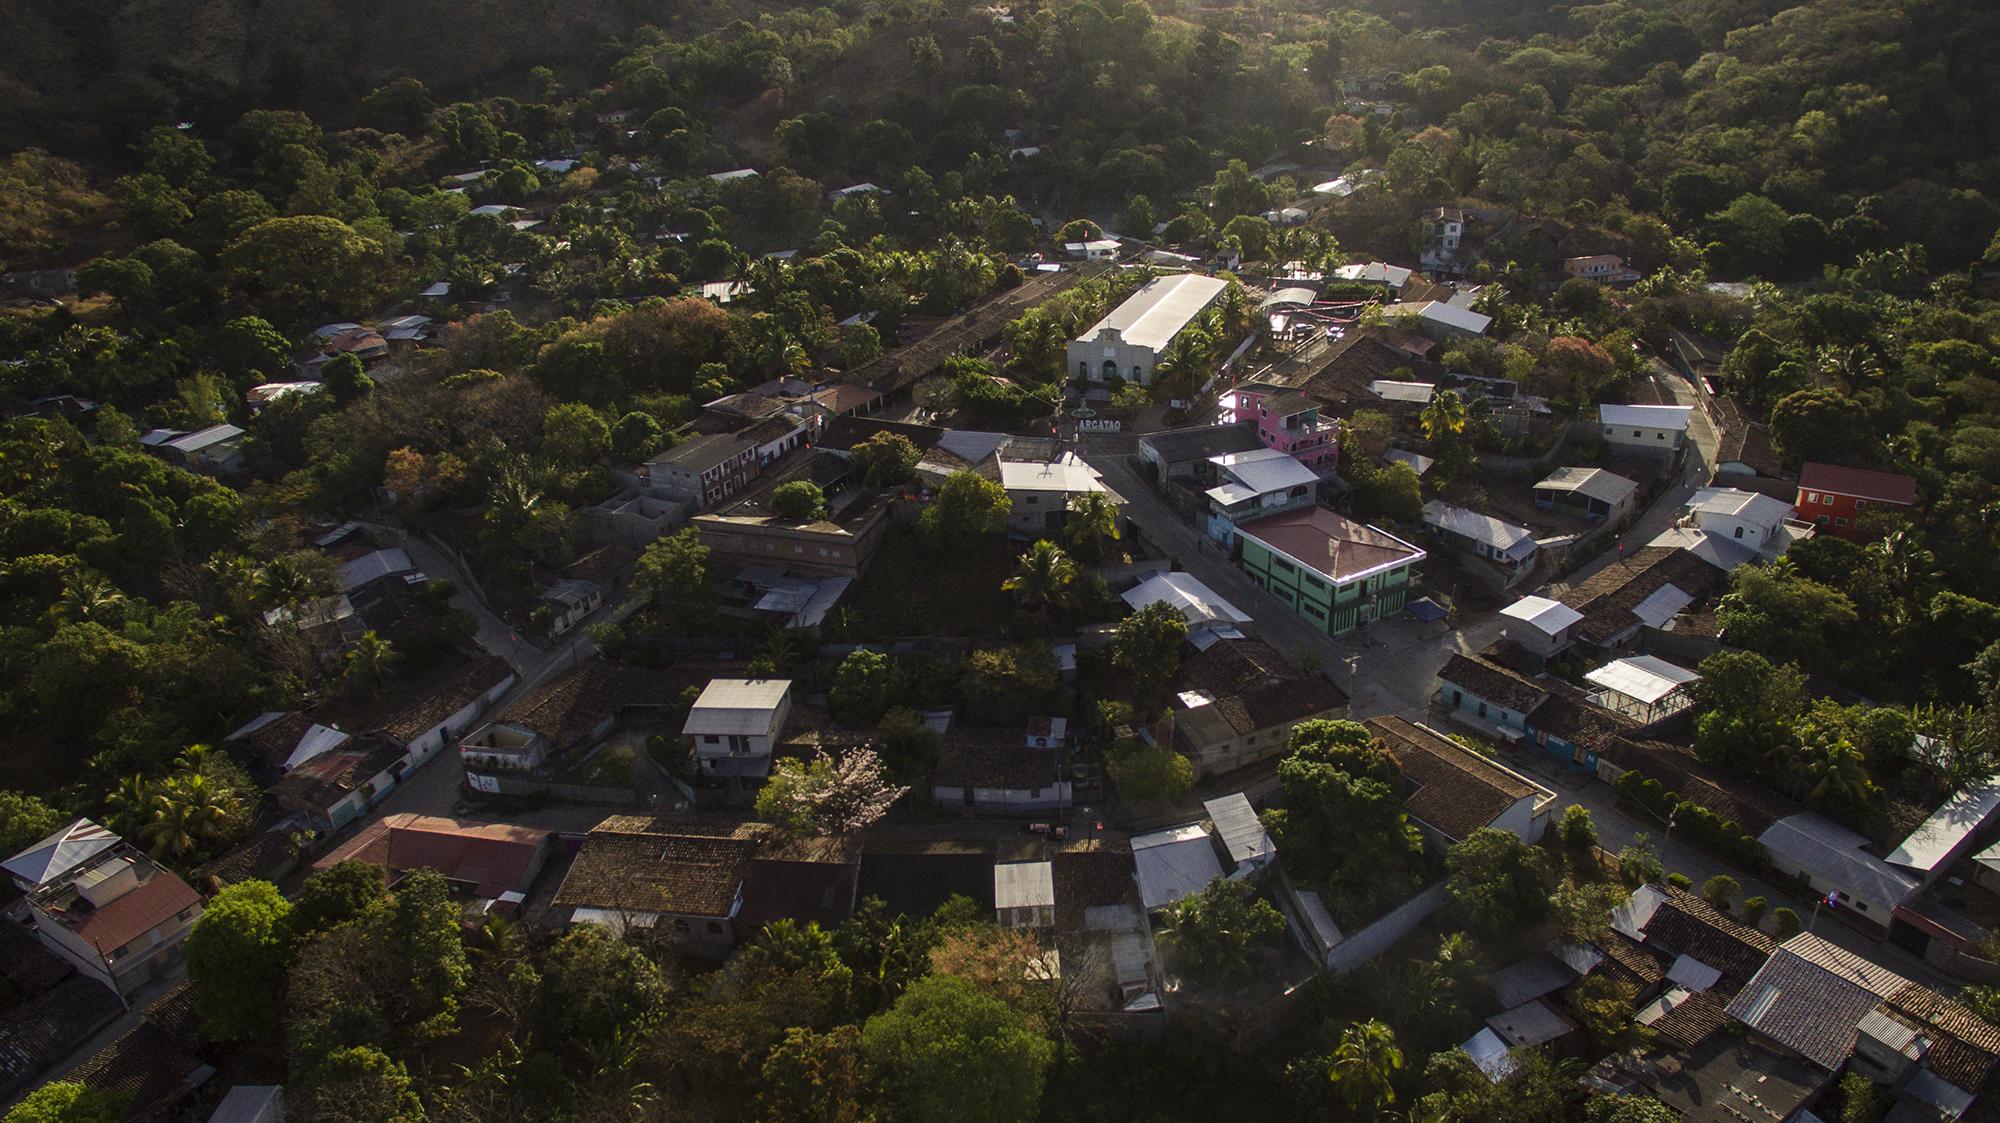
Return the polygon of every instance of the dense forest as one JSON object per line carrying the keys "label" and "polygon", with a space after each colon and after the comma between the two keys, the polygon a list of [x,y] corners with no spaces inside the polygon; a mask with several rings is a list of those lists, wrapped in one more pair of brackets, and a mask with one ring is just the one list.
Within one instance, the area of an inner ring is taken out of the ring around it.
{"label": "dense forest", "polygon": [[[759,3],[376,4],[7,0],[0,21],[0,268],[20,282],[0,319],[0,715],[0,849],[17,850],[80,814],[108,823],[185,872],[249,836],[261,791],[214,743],[259,713],[342,700],[362,711],[388,678],[444,664],[474,633],[447,580],[431,581],[399,640],[322,645],[300,621],[338,582],[315,537],[351,518],[432,534],[460,550],[498,611],[526,628],[536,591],[586,548],[577,513],[609,493],[613,469],[670,449],[707,401],[787,377],[830,378],[878,359],[904,336],[1028,282],[1039,254],[1105,231],[1240,260],[1243,279],[1367,260],[1415,263],[1427,207],[1502,210],[1561,226],[1574,253],[1618,253],[1646,277],[1627,289],[1551,280],[1550,252],[1526,233],[1472,267],[1493,335],[1447,348],[1448,366],[1521,383],[1568,419],[1615,400],[1677,330],[1733,347],[1716,378],[1792,464],[1820,459],[1912,475],[1923,501],[1865,543],[1823,536],[1733,576],[1714,613],[1736,653],[1703,670],[1700,755],[1880,838],[2000,760],[2000,7],[1975,0],[1619,0],[1590,4],[1367,0],[1351,6],[1056,0],[989,8],[930,0],[849,0],[816,9]],[[1403,955],[1299,987],[1279,1028],[1234,1012],[1141,1042],[1102,1041],[1070,1024],[1070,994],[1021,979],[1019,938],[957,901],[932,916],[889,916],[875,902],[835,929],[778,923],[719,971],[588,929],[549,939],[494,920],[465,936],[441,880],[336,867],[287,900],[259,882],[224,890],[190,953],[206,1024],[245,1078],[289,1083],[300,1120],[1081,1120],[1279,1117],[1652,1123],[1650,1101],[1586,1101],[1574,1061],[1534,1061],[1515,1085],[1495,1087],[1459,1054],[1479,973],[1552,923],[1586,934],[1617,878],[1576,855],[1453,853],[1454,906]],[[999,362],[953,359],[935,405],[994,429],[1037,423],[1064,391],[1063,347],[1142,277],[1089,278],[1013,321]],[[250,401],[324,341],[317,328],[420,312],[441,330],[379,378],[350,355],[325,362],[315,390]],[[683,538],[649,549],[633,586],[649,602],[606,645],[722,628],[698,609],[703,561]],[[1383,811],[1364,752],[1303,744],[1284,786],[1337,809]],[[1165,367],[1160,399],[1193,388],[1255,326],[1241,282]],[[164,461],[141,435],[227,423],[245,429],[241,470],[223,479]],[[1392,823],[1335,876],[1364,898],[1371,878],[1416,879],[1417,847]],[[1262,217],[1312,191],[1303,169],[1378,178],[1291,228]],[[1265,920],[1224,894],[1187,920],[1251,942]],[[903,683],[868,719],[957,687]],[[1000,624],[1035,636],[1056,614],[1002,609]],[[32,297],[32,276],[73,269],[74,292]],[[1591,1043],[1618,1046],[1625,1028],[1582,1009]],[[808,663],[778,644],[765,666]]]}

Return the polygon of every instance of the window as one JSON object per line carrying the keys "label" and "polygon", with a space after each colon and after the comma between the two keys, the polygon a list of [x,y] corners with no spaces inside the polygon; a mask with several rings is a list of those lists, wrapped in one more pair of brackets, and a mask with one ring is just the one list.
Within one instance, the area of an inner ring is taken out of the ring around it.
{"label": "window", "polygon": [[1144,374],[1144,369],[1142,365],[1138,364],[1134,364],[1132,368],[1131,377],[1135,380],[1143,380]]}
{"label": "window", "polygon": [[680,935],[687,935],[690,931],[690,927],[688,921],[683,918],[675,918],[672,922],[672,929],[675,934]]}
{"label": "window", "polygon": [[719,921],[711,920],[706,922],[706,929],[711,934],[718,935],[722,934],[722,926]]}
{"label": "window", "polygon": [[1834,495],[1830,493],[1824,493],[1821,498],[1822,505],[1833,505],[1835,501]]}
{"label": "window", "polygon": [[1865,510],[1867,502],[1865,499],[1857,498],[1854,504],[1856,510],[1858,511]]}
{"label": "window", "polygon": [[1078,377],[1084,379],[1088,379],[1089,373],[1089,365],[1088,361],[1079,361]]}
{"label": "window", "polygon": [[1818,502],[1818,493],[1809,491],[1805,493],[1805,502],[1809,504]]}
{"label": "window", "polygon": [[1642,436],[1642,430],[1635,429],[1632,433],[1633,437],[1637,438]]}
{"label": "window", "polygon": [[703,735],[703,744],[716,745],[721,743],[721,739],[719,735]]}
{"label": "window", "polygon": [[1292,573],[1296,571],[1296,568],[1292,562],[1282,557],[1273,556],[1271,560],[1272,568],[1287,573]]}
{"label": "window", "polygon": [[1734,528],[1733,535],[1734,539],[1742,539],[1744,528],[1740,525]]}
{"label": "window", "polygon": [[1849,520],[1844,517],[1839,517],[1834,520],[1836,526],[1844,526],[1848,525]]}

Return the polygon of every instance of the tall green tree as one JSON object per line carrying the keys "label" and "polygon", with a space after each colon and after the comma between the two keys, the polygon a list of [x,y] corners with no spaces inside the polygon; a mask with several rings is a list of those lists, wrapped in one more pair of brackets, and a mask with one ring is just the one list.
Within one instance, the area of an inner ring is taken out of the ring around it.
{"label": "tall green tree", "polygon": [[890,1009],[869,1019],[862,1029],[862,1051],[883,1087],[913,1123],[1025,1123],[1036,1115],[1053,1046],[1023,1015],[1000,1000],[980,993],[970,982],[950,976],[930,976],[912,984]]}
{"label": "tall green tree", "polygon": [[266,1037],[278,1030],[287,966],[294,935],[292,923],[293,907],[270,882],[252,880],[228,886],[210,900],[187,938],[188,968],[205,1034],[221,1040],[252,1040]]}

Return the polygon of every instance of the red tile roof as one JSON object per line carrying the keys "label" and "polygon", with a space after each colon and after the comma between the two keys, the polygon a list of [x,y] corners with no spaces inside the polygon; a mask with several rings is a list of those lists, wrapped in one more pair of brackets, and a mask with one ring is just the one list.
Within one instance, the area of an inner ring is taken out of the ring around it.
{"label": "red tile roof", "polygon": [[1908,476],[1862,469],[1808,462],[1802,466],[1799,481],[1800,488],[1906,506],[1915,503],[1917,482]]}
{"label": "red tile roof", "polygon": [[199,903],[200,896],[179,877],[164,870],[156,870],[153,877],[102,906],[80,916],[72,912],[71,930],[103,954],[109,954],[170,919],[181,911]]}
{"label": "red tile roof", "polygon": [[420,869],[434,870],[450,880],[472,884],[475,897],[496,898],[509,891],[525,891],[550,832],[522,826],[400,813],[373,824],[314,864],[319,871],[347,860],[360,860],[394,874]]}
{"label": "red tile roof", "polygon": [[1283,553],[1341,584],[1366,573],[1401,562],[1410,563],[1424,559],[1425,552],[1383,531],[1345,517],[1323,507],[1315,506],[1254,521],[1237,527],[1239,533]]}

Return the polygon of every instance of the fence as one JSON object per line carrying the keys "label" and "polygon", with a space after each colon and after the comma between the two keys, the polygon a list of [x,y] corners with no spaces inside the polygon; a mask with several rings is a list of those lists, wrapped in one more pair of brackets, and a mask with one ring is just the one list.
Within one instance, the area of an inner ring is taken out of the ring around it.
{"label": "fence", "polygon": [[1422,921],[1440,909],[1448,902],[1449,896],[1445,884],[1439,883],[1426,889],[1338,944],[1328,955],[1325,969],[1338,975],[1366,965],[1411,932]]}

